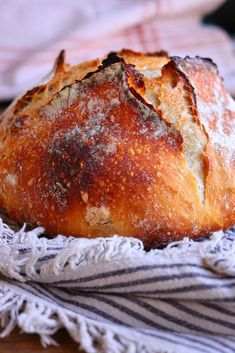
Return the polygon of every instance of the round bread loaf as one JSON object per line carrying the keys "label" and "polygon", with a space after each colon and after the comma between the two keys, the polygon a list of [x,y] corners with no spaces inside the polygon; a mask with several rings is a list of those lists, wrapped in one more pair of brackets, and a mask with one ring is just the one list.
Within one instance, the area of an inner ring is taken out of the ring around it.
{"label": "round bread loaf", "polygon": [[227,93],[214,63],[210,59],[169,57],[165,52],[145,54],[124,50],[118,53],[112,53],[102,60],[95,60],[72,66],[65,64],[63,51],[59,56],[49,80],[28,92],[12,104],[2,117],[0,125],[0,204],[14,220],[44,227],[49,235],[61,234],[82,237],[110,236],[116,234],[141,238],[146,246],[177,240],[187,236],[195,239],[212,231],[232,226],[235,222],[235,103]]}

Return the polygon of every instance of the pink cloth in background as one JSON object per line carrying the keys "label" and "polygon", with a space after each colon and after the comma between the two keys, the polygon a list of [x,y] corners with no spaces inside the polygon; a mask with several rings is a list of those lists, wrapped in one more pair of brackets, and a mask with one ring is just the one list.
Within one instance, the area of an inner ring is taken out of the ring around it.
{"label": "pink cloth in background", "polygon": [[52,67],[55,58],[61,49],[66,49],[67,60],[72,63],[78,63],[84,60],[104,55],[109,51],[129,48],[140,51],[156,51],[162,49],[166,50],[172,55],[186,56],[184,55],[210,57],[216,62],[230,92],[235,94],[235,59],[230,38],[221,28],[200,24],[201,18],[221,4],[224,0],[79,0],[0,0],[0,100],[10,99],[38,82]]}

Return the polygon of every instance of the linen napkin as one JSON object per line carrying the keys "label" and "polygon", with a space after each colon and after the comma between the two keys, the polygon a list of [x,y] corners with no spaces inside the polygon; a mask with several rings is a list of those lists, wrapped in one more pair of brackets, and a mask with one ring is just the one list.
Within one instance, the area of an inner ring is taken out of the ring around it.
{"label": "linen napkin", "polygon": [[11,99],[23,91],[30,88],[42,78],[51,68],[54,59],[62,49],[66,50],[68,62],[75,64],[96,57],[101,57],[109,52],[127,48],[139,51],[152,52],[164,49],[172,55],[185,56],[185,55],[211,57],[218,66],[221,75],[224,79],[226,88],[231,94],[235,96],[235,58],[231,41],[227,33],[222,29],[213,25],[202,24],[202,17],[214,10],[224,2],[224,0],[124,0],[55,0],[0,0],[0,100]]}
{"label": "linen napkin", "polygon": [[0,228],[0,318],[3,329],[1,337],[8,335],[17,325],[23,332],[39,334],[43,345],[55,344],[52,335],[59,329],[64,327],[81,348],[90,353],[188,353],[192,352],[219,353],[230,353],[235,351],[235,228],[222,232],[216,232],[202,241],[192,241],[187,238],[170,244],[164,248],[145,251],[142,242],[134,238],[115,236],[110,238],[80,239],[60,235],[51,239],[46,237],[41,227],[28,231],[25,226],[17,231],[12,224],[1,212]]}

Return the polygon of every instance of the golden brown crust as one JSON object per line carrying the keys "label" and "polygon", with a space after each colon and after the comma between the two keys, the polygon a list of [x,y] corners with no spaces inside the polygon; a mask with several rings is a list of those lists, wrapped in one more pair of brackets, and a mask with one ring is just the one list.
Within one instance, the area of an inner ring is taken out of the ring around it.
{"label": "golden brown crust", "polygon": [[[202,168],[204,188],[203,212],[207,211],[209,216],[209,222],[208,229],[212,230],[219,229],[225,229],[235,223],[235,180],[234,176],[235,158],[234,140],[235,136],[234,126],[235,122],[235,107],[234,102],[225,91],[223,83],[218,74],[217,68],[211,60],[199,58],[200,57],[183,59],[175,57],[163,68],[163,76],[173,72],[177,74],[180,79],[184,84],[184,96],[187,89],[188,92],[188,105],[191,110],[191,114],[195,122],[201,129],[201,134],[205,136],[206,142],[201,157],[203,164]],[[174,101],[170,95],[168,104],[177,105],[179,97]]]}
{"label": "golden brown crust", "polygon": [[[90,237],[116,234],[138,237],[148,246],[154,243],[165,243],[188,235],[193,238],[204,235],[210,231],[231,226],[235,221],[234,148],[230,142],[234,135],[234,109],[213,66],[199,58],[189,59],[170,58],[164,54],[146,55],[125,50],[107,57],[102,64],[97,60],[71,67],[64,63],[63,54],[59,57],[51,80],[38,88],[29,92],[5,114],[0,125],[0,203],[14,219],[44,226],[49,234],[64,234]],[[186,125],[190,128],[195,139],[190,139],[182,128]],[[205,104],[210,105],[205,114]],[[212,117],[217,108],[217,118]],[[148,75],[151,70],[157,75]],[[198,160],[198,164],[193,163],[193,158]],[[212,123],[215,119],[217,129]],[[199,139],[200,145],[194,145]],[[178,117],[175,122],[172,116]]]}

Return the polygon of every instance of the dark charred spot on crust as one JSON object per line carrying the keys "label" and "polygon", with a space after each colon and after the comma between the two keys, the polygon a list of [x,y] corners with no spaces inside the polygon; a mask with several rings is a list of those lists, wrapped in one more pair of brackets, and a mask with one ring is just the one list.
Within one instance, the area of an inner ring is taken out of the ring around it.
{"label": "dark charred spot on crust", "polygon": [[[64,211],[66,206],[70,204],[70,198],[80,198],[80,191],[86,192],[96,185],[96,179],[97,181],[102,170],[101,165],[108,165],[107,161],[109,157],[105,150],[101,149],[99,146],[105,145],[105,139],[102,134],[89,139],[84,142],[81,138],[81,132],[77,132],[71,137],[67,139],[65,131],[62,131],[61,134],[54,135],[49,143],[47,150],[47,157],[44,162],[44,169],[46,172],[46,180],[50,180],[47,186],[47,191],[60,211]],[[84,130],[82,134],[85,134]]]}
{"label": "dark charred spot on crust", "polygon": [[104,59],[101,64],[102,69],[103,69],[115,63],[121,62],[125,62],[124,61],[119,55],[118,57],[118,53],[114,52],[112,52],[108,54],[107,58]]}
{"label": "dark charred spot on crust", "polygon": [[[94,76],[92,75],[100,71],[99,67],[96,71],[87,73],[84,77],[83,80],[90,78],[92,76]],[[67,86],[63,87],[66,88],[66,87]],[[77,82],[79,82],[78,80]]]}
{"label": "dark charred spot on crust", "polygon": [[[74,178],[78,175],[83,174],[84,170],[88,168],[89,170],[89,175],[96,174],[94,170],[91,174],[91,171],[89,167],[92,163],[93,167],[96,160],[95,155],[91,153],[93,149],[95,142],[82,143],[79,139],[79,135],[76,136],[68,141],[62,137],[62,138],[58,135],[57,139],[53,139],[49,144],[48,149],[48,154],[49,156],[48,161],[45,161],[46,165],[46,169],[49,176],[50,176],[53,180],[55,176],[59,178],[68,179]],[[85,180],[89,185],[89,178]]]}
{"label": "dark charred spot on crust", "polygon": [[77,183],[76,176],[81,172],[82,168],[82,159],[85,158],[86,152],[86,148],[75,141],[70,141],[69,145],[60,135],[53,139],[49,142],[47,154],[47,158],[45,158],[43,162],[46,175],[46,180],[50,181],[46,185],[47,191],[49,196],[57,206],[59,211],[63,211],[66,206],[68,202],[69,191],[71,182],[75,180]]}
{"label": "dark charred spot on crust", "polygon": [[120,62],[124,62],[124,61],[121,57],[120,58],[116,52],[110,52],[107,57],[103,60],[101,64],[96,71],[92,72],[89,72],[83,79],[83,80],[88,78],[101,71],[107,67],[108,67],[113,64]]}

